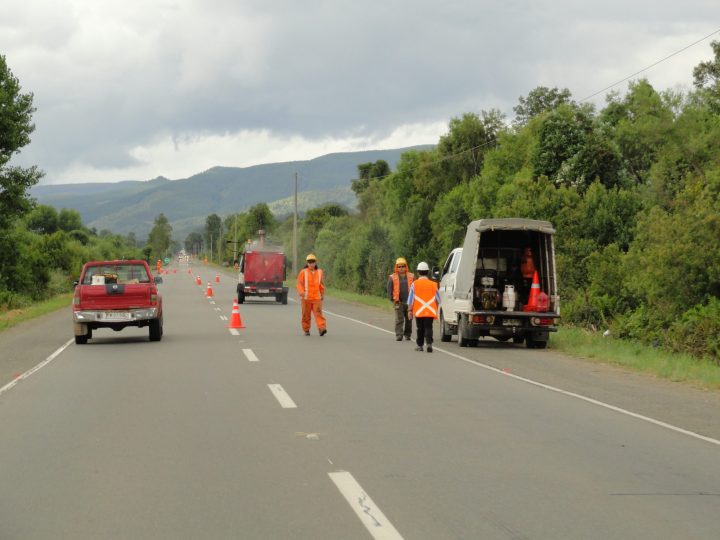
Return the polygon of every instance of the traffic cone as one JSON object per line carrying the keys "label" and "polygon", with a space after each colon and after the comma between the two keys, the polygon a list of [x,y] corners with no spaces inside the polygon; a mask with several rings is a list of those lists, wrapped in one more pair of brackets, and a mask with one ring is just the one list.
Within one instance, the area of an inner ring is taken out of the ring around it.
{"label": "traffic cone", "polygon": [[533,277],[533,279],[529,296],[528,302],[524,308],[524,311],[533,311],[537,310],[538,299],[540,293],[540,289],[538,273],[539,272],[535,271]]}
{"label": "traffic cone", "polygon": [[206,297],[210,298],[213,297],[213,291],[209,281],[207,284]]}
{"label": "traffic cone", "polygon": [[197,274],[196,280],[196,284],[199,286],[203,285],[202,284],[201,277],[198,275]]}
{"label": "traffic cone", "polygon": [[216,273],[215,279],[215,283],[220,283],[220,278],[219,273]]}
{"label": "traffic cone", "polygon": [[177,273],[177,269],[175,267],[173,270],[173,274],[176,274]]}
{"label": "traffic cone", "polygon": [[238,329],[245,328],[242,322],[241,318],[238,303],[236,298],[233,303],[232,311],[229,323],[225,328]]}

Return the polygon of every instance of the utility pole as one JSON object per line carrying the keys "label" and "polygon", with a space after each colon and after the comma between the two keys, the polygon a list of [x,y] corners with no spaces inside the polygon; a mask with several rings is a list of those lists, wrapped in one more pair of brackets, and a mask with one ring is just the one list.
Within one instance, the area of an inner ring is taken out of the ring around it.
{"label": "utility pole", "polygon": [[294,178],[294,206],[293,229],[293,271],[292,275],[296,276],[298,272],[297,263],[298,256],[297,255],[297,230],[298,208],[298,175],[295,171]]}
{"label": "utility pole", "polygon": [[210,251],[209,249],[210,257],[210,263],[212,263],[213,257],[213,236],[214,235],[210,234]]}

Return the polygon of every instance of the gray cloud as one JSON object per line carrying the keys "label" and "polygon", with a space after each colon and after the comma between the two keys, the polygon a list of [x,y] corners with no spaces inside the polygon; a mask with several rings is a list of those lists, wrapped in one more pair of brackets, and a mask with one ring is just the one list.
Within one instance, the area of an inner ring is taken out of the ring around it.
{"label": "gray cloud", "polygon": [[[300,136],[307,139],[358,136],[384,136],[403,124],[442,122],[465,111],[498,108],[510,115],[517,98],[539,85],[569,87],[578,100],[711,32],[717,15],[716,2],[694,1],[684,2],[522,2],[391,0],[379,2],[319,1],[199,1],[131,2],[10,0],[0,24],[0,50],[26,91],[35,92],[37,130],[20,160],[47,169],[49,179],[76,163],[100,169],[131,167],[139,162],[129,152],[164,135],[219,134],[244,130],[268,130],[279,136]],[[680,83],[690,87],[692,65],[711,56],[708,41],[645,74],[659,89]]]}

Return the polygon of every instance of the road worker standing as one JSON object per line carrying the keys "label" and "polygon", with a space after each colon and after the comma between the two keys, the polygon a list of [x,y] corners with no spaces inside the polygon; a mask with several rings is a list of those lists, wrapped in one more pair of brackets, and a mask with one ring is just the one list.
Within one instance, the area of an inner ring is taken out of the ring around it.
{"label": "road worker standing", "polygon": [[416,342],[417,346],[414,350],[423,351],[423,341],[427,346],[427,352],[430,353],[433,351],[432,345],[433,341],[433,321],[438,318],[438,308],[440,301],[437,283],[428,278],[429,271],[429,267],[427,263],[423,261],[418,264],[417,269],[418,277],[411,285],[408,299],[409,313],[410,318],[415,317],[416,321]]}
{"label": "road worker standing", "polygon": [[404,335],[406,340],[411,340],[412,323],[408,316],[408,299],[409,291],[414,279],[414,275],[408,271],[407,261],[401,257],[395,261],[394,273],[390,275],[387,284],[387,292],[389,299],[394,303],[395,317],[395,335],[397,341],[402,341]]}
{"label": "road worker standing", "polygon": [[306,264],[297,276],[297,289],[301,303],[301,326],[306,336],[310,336],[311,320],[311,314],[314,314],[315,320],[320,336],[324,336],[327,332],[326,325],[326,321],[322,313],[322,302],[325,290],[323,275],[323,271],[317,267],[317,258],[313,253],[306,256]]}

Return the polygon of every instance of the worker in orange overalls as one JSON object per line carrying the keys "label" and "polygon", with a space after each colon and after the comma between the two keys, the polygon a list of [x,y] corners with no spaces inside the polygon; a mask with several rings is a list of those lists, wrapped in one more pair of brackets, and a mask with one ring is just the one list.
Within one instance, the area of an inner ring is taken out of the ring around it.
{"label": "worker in orange overalls", "polygon": [[533,277],[536,271],[533,254],[531,247],[528,246],[524,248],[521,260],[520,267],[522,278],[522,283],[519,290],[523,303],[529,296]]}
{"label": "worker in orange overalls", "polygon": [[387,292],[389,299],[393,302],[395,311],[395,333],[397,341],[402,341],[404,335],[406,340],[411,340],[412,323],[408,316],[408,299],[409,291],[414,279],[414,275],[408,271],[407,261],[402,257],[398,257],[395,263],[394,273],[390,275],[387,284]]}
{"label": "worker in orange overalls", "polygon": [[161,260],[157,260],[157,274],[159,275],[161,274],[162,262]]}
{"label": "worker in orange overalls", "polygon": [[316,324],[321,337],[327,333],[326,325],[326,321],[322,313],[322,302],[325,290],[323,275],[323,271],[317,267],[317,257],[312,253],[306,256],[306,265],[299,273],[297,279],[297,289],[301,303],[301,326],[306,336],[310,336],[311,320],[311,313],[314,314]]}
{"label": "worker in orange overalls", "polygon": [[438,284],[428,278],[429,271],[429,267],[427,263],[423,261],[418,264],[417,268],[418,278],[411,284],[408,300],[409,311],[408,316],[416,319],[416,351],[423,351],[423,340],[426,344],[428,353],[433,352],[432,344],[433,342],[433,321],[438,318],[438,307],[440,303],[440,299],[438,291]]}

